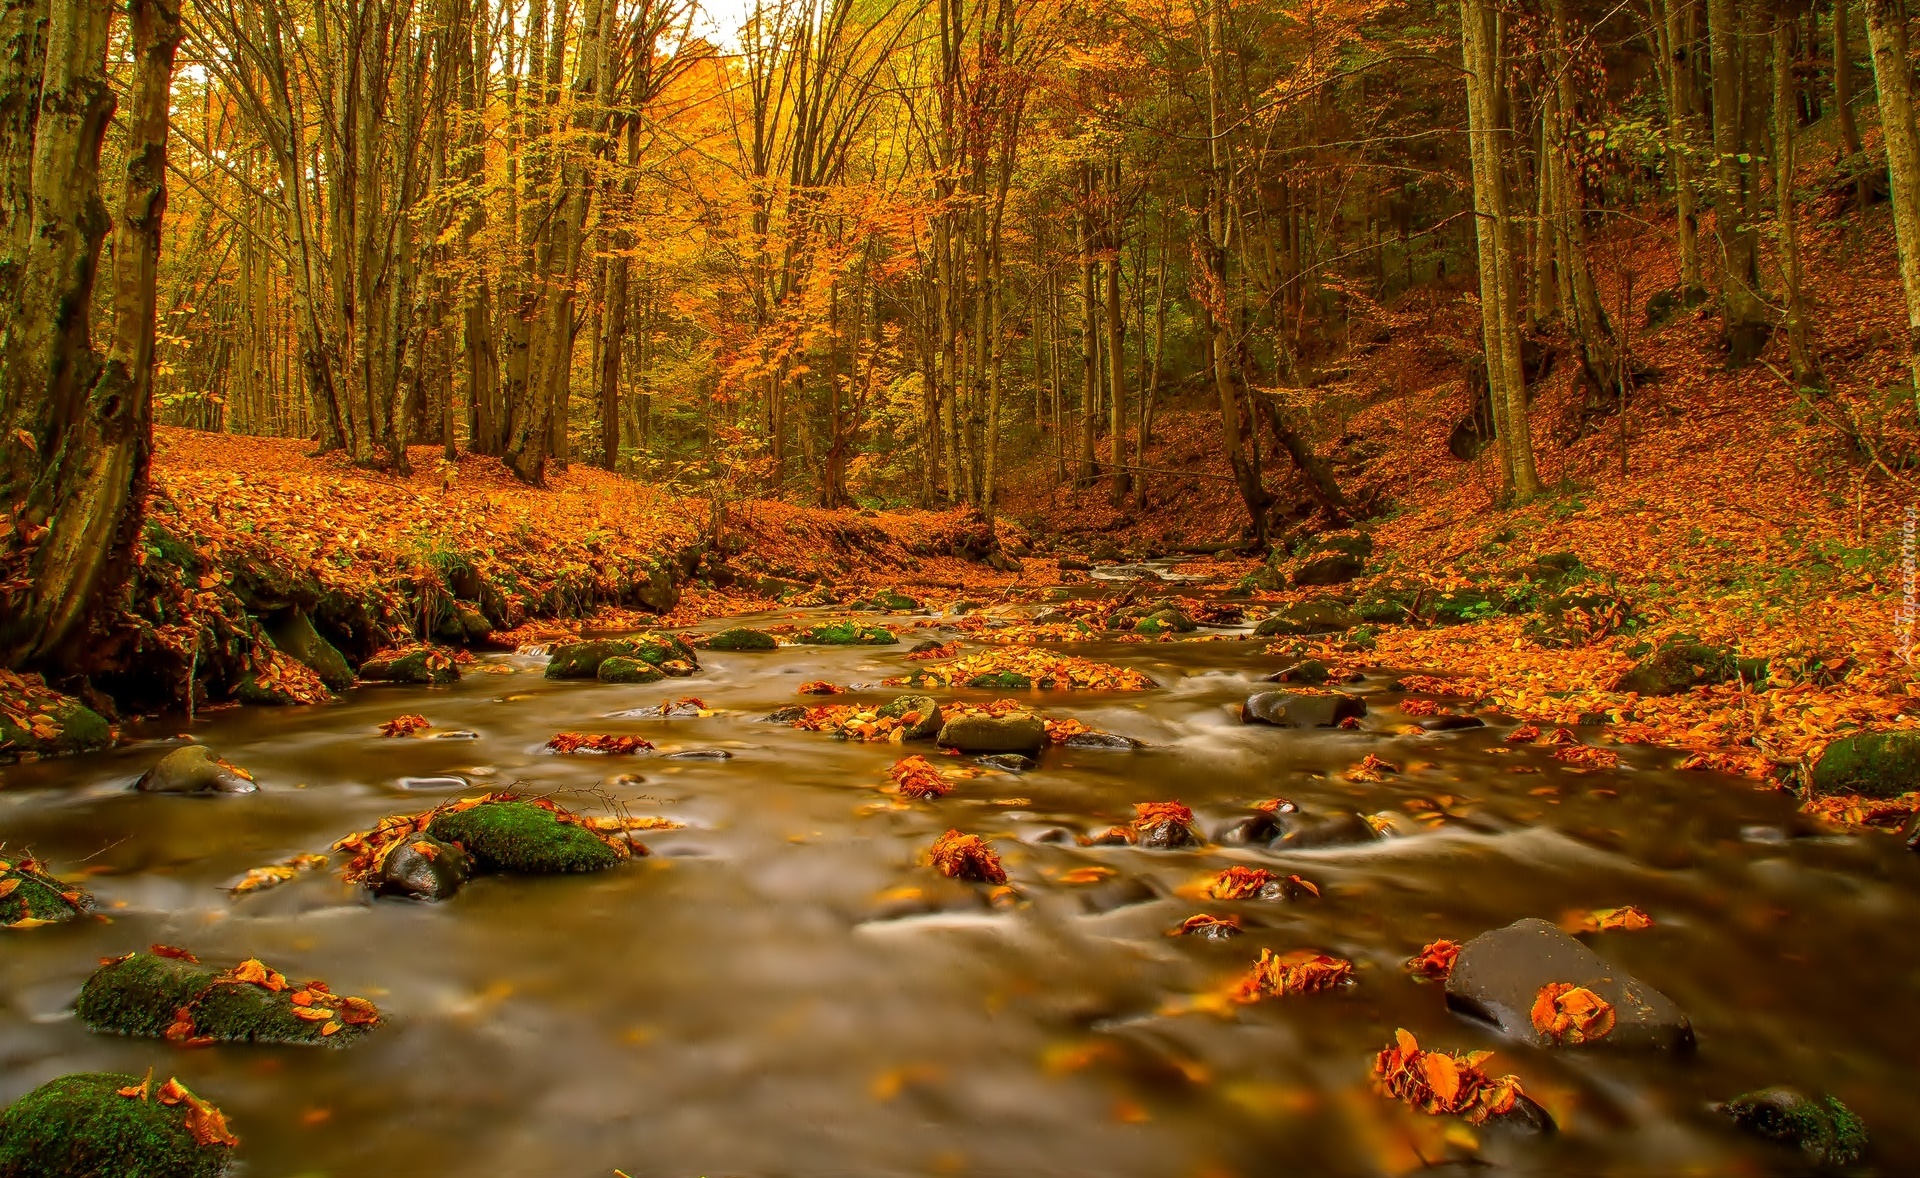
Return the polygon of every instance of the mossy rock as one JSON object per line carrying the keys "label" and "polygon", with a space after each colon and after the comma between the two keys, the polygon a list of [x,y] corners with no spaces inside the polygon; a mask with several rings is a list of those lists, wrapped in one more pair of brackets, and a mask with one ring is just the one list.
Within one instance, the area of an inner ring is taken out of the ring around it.
{"label": "mossy rock", "polygon": [[1812,769],[1812,787],[1815,794],[1851,793],[1874,798],[1893,798],[1910,791],[1920,790],[1920,731],[1905,730],[1855,734],[1843,737],[1830,743]]}
{"label": "mossy rock", "polygon": [[492,632],[492,626],[484,614],[475,606],[466,602],[456,600],[448,611],[441,616],[434,629],[434,639],[453,645],[473,645],[485,642]]}
{"label": "mossy rock", "polygon": [[1034,687],[1034,680],[1029,676],[1018,672],[1000,671],[981,674],[966,681],[966,687],[984,689],[1030,689]]}
{"label": "mossy rock", "polygon": [[795,641],[802,644],[847,646],[852,645],[877,646],[898,644],[899,639],[891,629],[881,626],[865,626],[843,622],[818,625],[801,631],[795,637]]}
{"label": "mossy rock", "polygon": [[200,1145],[185,1124],[191,1108],[186,1104],[160,1104],[156,1083],[146,1099],[119,1095],[119,1089],[142,1085],[140,1077],[110,1073],[83,1073],[60,1077],[38,1087],[0,1113],[0,1178],[216,1178],[227,1169],[232,1147],[221,1144]]}
{"label": "mossy rock", "polygon": [[1413,619],[1415,610],[1423,601],[1424,595],[1421,586],[1409,581],[1396,579],[1391,581],[1378,582],[1359,596],[1352,607],[1362,622],[1373,624],[1407,624]]}
{"label": "mossy rock", "polygon": [[1818,1101],[1789,1087],[1775,1087],[1741,1095],[1717,1107],[1740,1128],[1781,1145],[1799,1149],[1816,1167],[1836,1169],[1852,1166],[1864,1157],[1870,1140],[1864,1124],[1844,1103],[1829,1094]]}
{"label": "mossy rock", "polygon": [[1570,589],[1544,597],[1537,605],[1538,616],[1529,619],[1522,631],[1525,637],[1548,649],[1563,649],[1583,644],[1629,628],[1639,622],[1631,603],[1622,596],[1596,586]]}
{"label": "mossy rock", "polygon": [[925,606],[913,597],[889,590],[877,593],[862,601],[855,603],[855,607],[890,612],[911,612],[921,610]]}
{"label": "mossy rock", "polygon": [[417,647],[411,649],[377,656],[363,664],[359,673],[361,680],[376,682],[432,685],[453,683],[459,679],[460,673],[454,659],[445,651],[429,647]]}
{"label": "mossy rock", "polygon": [[343,654],[316,630],[304,610],[293,610],[267,628],[275,647],[313,670],[330,690],[340,691],[353,686],[354,672]]}
{"label": "mossy rock", "polygon": [[1661,696],[1678,694],[1700,686],[1727,682],[1753,669],[1750,665],[1743,667],[1728,648],[1702,642],[1687,636],[1677,636],[1664,642],[1645,656],[1617,682],[1615,690],[1649,696]]}
{"label": "mossy rock", "polygon": [[641,684],[657,682],[667,678],[667,673],[653,664],[639,659],[620,655],[615,655],[602,660],[596,673],[597,680],[604,683],[631,684]]}
{"label": "mossy rock", "polygon": [[28,860],[0,859],[0,889],[5,889],[5,894],[0,896],[0,926],[37,927],[33,922],[56,923],[71,920],[92,910],[93,899],[81,889],[67,885],[45,873],[38,864]]}
{"label": "mossy rock", "polygon": [[775,650],[778,645],[777,639],[767,632],[747,627],[736,627],[714,633],[704,642],[708,649],[722,651],[756,651]]}
{"label": "mossy rock", "polygon": [[1255,635],[1261,637],[1306,635],[1344,631],[1358,624],[1360,619],[1342,601],[1329,597],[1321,597],[1281,608],[1256,626]]}
{"label": "mossy rock", "polygon": [[309,704],[311,700],[302,696],[289,684],[264,682],[255,674],[250,672],[242,678],[233,690],[233,697],[237,702],[250,706],[293,706]]}
{"label": "mossy rock", "polygon": [[676,662],[689,670],[698,668],[697,659],[692,649],[677,636],[658,630],[624,638],[595,640],[557,645],[553,650],[545,674],[551,679],[581,679],[597,677],[601,664],[609,658],[621,657],[639,660],[673,672],[665,665]]}
{"label": "mossy rock", "polygon": [[1363,573],[1373,550],[1372,538],[1361,533],[1318,535],[1302,547],[1299,561],[1292,575],[1293,585],[1300,587],[1340,584],[1354,579]]}
{"label": "mossy rock", "polygon": [[220,758],[204,745],[190,744],[171,750],[137,779],[135,788],[140,792],[177,794],[250,793],[257,791],[257,785],[250,775]]}
{"label": "mossy rock", "polygon": [[112,728],[103,717],[71,697],[61,696],[53,699],[16,700],[9,695],[4,702],[19,704],[30,718],[42,718],[39,728],[52,730],[50,735],[37,735],[33,727],[17,725],[10,720],[6,711],[0,711],[0,758],[25,754],[40,756],[56,756],[104,748],[111,742]]}
{"label": "mossy rock", "polygon": [[1133,632],[1145,635],[1157,635],[1169,633],[1188,633],[1197,629],[1197,623],[1183,611],[1173,607],[1163,607],[1148,614],[1133,623]]}
{"label": "mossy rock", "polygon": [[1047,737],[1043,719],[1032,711],[1020,710],[1000,715],[977,713],[959,715],[946,720],[938,735],[938,744],[966,753],[1034,753],[1045,745]]}
{"label": "mossy rock", "polygon": [[248,982],[217,981],[220,971],[212,966],[149,953],[137,953],[99,967],[83,986],[75,1007],[78,1017],[94,1032],[162,1038],[182,1010],[189,1012],[194,1036],[220,1042],[343,1048],[363,1036],[369,1028],[340,1022],[332,1035],[324,1033],[329,1020],[298,1017],[291,995],[301,988],[296,982],[277,992]]}
{"label": "mossy rock", "polygon": [[1430,598],[1420,610],[1425,619],[1435,625],[1449,626],[1473,623],[1500,616],[1506,610],[1507,598],[1505,593],[1470,586],[1440,593]]}
{"label": "mossy rock", "polygon": [[488,802],[465,810],[443,812],[433,819],[427,830],[436,839],[459,844],[471,858],[478,873],[553,874],[600,871],[617,865],[625,857],[600,837],[577,825],[560,822],[552,812],[527,802]]}
{"label": "mossy rock", "polygon": [[929,739],[936,736],[942,727],[943,719],[940,705],[932,697],[923,695],[899,695],[878,709],[877,715],[887,718],[902,718],[911,713],[918,716],[917,720],[902,730],[902,739],[907,741]]}

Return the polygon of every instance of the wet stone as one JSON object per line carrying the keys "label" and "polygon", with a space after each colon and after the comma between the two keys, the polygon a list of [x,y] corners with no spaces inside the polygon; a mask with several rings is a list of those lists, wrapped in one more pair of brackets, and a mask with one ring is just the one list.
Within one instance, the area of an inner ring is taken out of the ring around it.
{"label": "wet stone", "polygon": [[1135,905],[1156,902],[1160,896],[1149,883],[1137,877],[1114,877],[1076,889],[1075,895],[1082,910],[1088,914],[1102,914]]}
{"label": "wet stone", "polygon": [[1547,985],[1558,983],[1587,988],[1614,1007],[1617,1023],[1610,1033],[1593,1043],[1620,1047],[1683,1050],[1693,1047],[1694,1034],[1688,1018],[1669,998],[1608,963],[1579,941],[1545,920],[1528,918],[1475,937],[1464,946],[1445,988],[1449,1007],[1493,1024],[1508,1035],[1537,1046],[1552,1046],[1551,1041],[1534,1028],[1530,1014],[1537,995]]}
{"label": "wet stone", "polygon": [[1077,750],[1118,751],[1134,751],[1145,747],[1144,742],[1118,734],[1099,732],[1090,732],[1070,735],[1064,743],[1065,748]]}
{"label": "wet stone", "polygon": [[1368,844],[1379,840],[1379,834],[1365,818],[1356,812],[1348,810],[1317,817],[1295,816],[1285,824],[1285,832],[1270,844],[1276,851],[1309,850]]}
{"label": "wet stone", "polygon": [[761,630],[745,627],[736,627],[717,632],[707,638],[705,644],[708,649],[719,651],[762,651],[776,649],[778,644],[774,636]]}
{"label": "wet stone", "polygon": [[1477,716],[1466,715],[1446,714],[1428,718],[1422,721],[1420,726],[1423,730],[1431,732],[1464,730],[1485,727],[1485,722]]}
{"label": "wet stone", "polygon": [[467,854],[458,847],[428,835],[419,835],[398,845],[388,853],[369,885],[376,895],[408,897],[434,901],[450,899],[472,875],[472,864]]}
{"label": "wet stone", "polygon": [[1842,1102],[1830,1095],[1818,1100],[1790,1087],[1775,1087],[1741,1095],[1716,1107],[1741,1129],[1782,1146],[1798,1149],[1816,1167],[1835,1169],[1851,1166],[1864,1157],[1868,1144],[1868,1132],[1858,1117]]}
{"label": "wet stone", "polygon": [[716,748],[700,748],[683,750],[668,754],[662,759],[671,760],[704,761],[724,761],[732,759],[733,755],[730,751]]}
{"label": "wet stone", "polygon": [[789,724],[804,717],[806,709],[800,706],[791,706],[777,709],[765,716],[765,722]]}
{"label": "wet stone", "polygon": [[1203,845],[1202,841],[1188,825],[1174,820],[1167,820],[1136,832],[1136,845],[1145,849],[1158,850],[1172,850],[1192,848]]}
{"label": "wet stone", "polygon": [[1339,726],[1343,720],[1362,718],[1366,713],[1366,704],[1358,697],[1339,693],[1326,695],[1305,695],[1282,692],[1260,692],[1249,697],[1243,708],[1243,723],[1295,728],[1330,728]]}
{"label": "wet stone", "polygon": [[938,742],[941,746],[954,748],[966,753],[994,753],[1013,752],[1029,754],[1037,752],[1047,740],[1042,718],[1031,712],[1022,710],[1000,715],[971,714],[948,719],[939,732]]}
{"label": "wet stone", "polygon": [[462,790],[470,787],[470,783],[463,777],[449,775],[445,776],[412,776],[399,778],[397,784],[399,788],[411,791]]}
{"label": "wet stone", "polygon": [[935,738],[941,730],[943,723],[943,715],[939,703],[931,697],[923,695],[902,695],[896,697],[878,709],[876,714],[882,718],[903,719],[910,714],[917,716],[915,721],[901,729],[902,740],[920,740]]}
{"label": "wet stone", "polygon": [[79,1073],[56,1078],[31,1091],[0,1113],[0,1173],[10,1178],[70,1178],[95,1175],[116,1178],[216,1178],[227,1169],[232,1147],[216,1143],[200,1145],[186,1123],[192,1108],[183,1102],[171,1105],[121,1096],[118,1091],[142,1084],[139,1076],[113,1073]]}
{"label": "wet stone", "polygon": [[1038,762],[1029,756],[1015,753],[985,755],[977,758],[977,763],[984,766],[1009,772],[1022,773],[1030,771],[1038,767]]}
{"label": "wet stone", "polygon": [[1323,684],[1328,681],[1330,673],[1326,665],[1319,660],[1307,659],[1296,663],[1266,677],[1265,681],[1275,683],[1299,683],[1311,685]]}
{"label": "wet stone", "polygon": [[176,748],[145,772],[136,784],[138,791],[154,793],[193,794],[229,793],[235,794],[256,792],[258,786],[245,775],[219,759],[206,747],[198,744]]}
{"label": "wet stone", "polygon": [[1281,833],[1279,822],[1272,813],[1257,811],[1217,829],[1213,836],[1215,842],[1225,845],[1265,845]]}

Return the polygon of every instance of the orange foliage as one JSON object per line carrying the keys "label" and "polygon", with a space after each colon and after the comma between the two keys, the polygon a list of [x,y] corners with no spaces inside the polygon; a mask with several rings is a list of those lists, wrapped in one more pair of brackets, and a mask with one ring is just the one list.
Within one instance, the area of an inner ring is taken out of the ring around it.
{"label": "orange foliage", "polygon": [[1489,1077],[1482,1067],[1494,1053],[1483,1051],[1460,1054],[1423,1050],[1409,1031],[1397,1029],[1395,1042],[1377,1053],[1372,1068],[1374,1090],[1399,1099],[1417,1109],[1430,1114],[1460,1115],[1475,1125],[1512,1110],[1524,1092],[1515,1076]]}
{"label": "orange foliage", "polygon": [[997,884],[1006,884],[1007,876],[997,854],[977,835],[963,833],[956,829],[950,829],[936,839],[928,853],[930,864],[947,877]]}
{"label": "orange foliage", "polygon": [[1530,1012],[1531,1021],[1536,1031],[1550,1039],[1565,1044],[1579,1044],[1603,1039],[1617,1025],[1614,1007],[1589,989],[1565,983],[1549,983],[1539,991]]}
{"label": "orange foliage", "polygon": [[1236,1002],[1250,1003],[1269,997],[1311,993],[1352,982],[1354,969],[1352,962],[1309,949],[1297,950],[1279,956],[1264,948],[1250,972],[1234,986],[1233,997]]}
{"label": "orange foliage", "polygon": [[895,762],[889,771],[889,777],[893,780],[902,796],[915,799],[931,799],[943,796],[952,791],[952,785],[922,756],[914,755]]}
{"label": "orange foliage", "polygon": [[548,741],[545,747],[550,751],[561,754],[570,754],[582,751],[587,751],[613,755],[631,755],[654,748],[652,742],[636,735],[590,734],[575,732],[563,732]]}
{"label": "orange foliage", "polygon": [[404,714],[380,725],[380,732],[385,737],[399,737],[410,736],[419,731],[432,727],[432,723],[423,716],[416,714]]}
{"label": "orange foliage", "polygon": [[1443,980],[1449,977],[1456,963],[1462,947],[1453,941],[1441,939],[1423,946],[1419,954],[1407,961],[1406,968],[1413,976],[1433,980]]}

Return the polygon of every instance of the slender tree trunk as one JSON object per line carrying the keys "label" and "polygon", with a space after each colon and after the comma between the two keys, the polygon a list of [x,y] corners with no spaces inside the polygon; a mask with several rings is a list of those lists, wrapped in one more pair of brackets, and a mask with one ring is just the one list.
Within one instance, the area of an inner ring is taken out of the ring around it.
{"label": "slender tree trunk", "polygon": [[1126,456],[1126,403],[1120,272],[1122,246],[1119,201],[1119,164],[1117,158],[1109,165],[1107,180],[1107,215],[1103,220],[1106,228],[1104,290],[1107,371],[1109,376],[1109,405],[1110,497],[1116,507],[1125,504],[1129,483]]}
{"label": "slender tree trunk", "polygon": [[1091,165],[1082,165],[1081,188],[1083,207],[1078,224],[1082,276],[1081,284],[1083,363],[1082,400],[1080,422],[1080,452],[1077,476],[1078,486],[1090,486],[1096,477],[1096,436],[1100,374],[1100,353],[1095,286],[1094,234],[1091,223],[1094,194]]}
{"label": "slender tree trunk", "polygon": [[1745,126],[1749,117],[1742,48],[1742,20],[1737,0],[1707,0],[1712,53],[1714,150],[1716,155],[1715,232],[1721,263],[1723,323],[1730,367],[1742,367],[1759,355],[1771,332],[1759,288],[1757,233],[1746,216],[1751,197],[1752,153]]}
{"label": "slender tree trunk", "polygon": [[1773,20],[1772,39],[1774,75],[1773,115],[1775,212],[1785,297],[1791,371],[1796,382],[1805,386],[1815,380],[1804,294],[1796,208],[1793,192],[1798,115],[1792,71],[1792,17],[1777,9]]}

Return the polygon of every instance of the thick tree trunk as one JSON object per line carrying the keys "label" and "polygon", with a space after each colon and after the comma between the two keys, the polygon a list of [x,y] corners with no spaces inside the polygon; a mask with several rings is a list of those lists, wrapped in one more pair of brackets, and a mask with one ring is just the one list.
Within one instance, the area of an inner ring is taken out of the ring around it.
{"label": "thick tree trunk", "polygon": [[1760,354],[1771,332],[1759,286],[1757,233],[1747,216],[1752,180],[1752,147],[1745,127],[1749,117],[1742,48],[1742,18],[1737,0],[1707,0],[1712,57],[1713,97],[1713,138],[1716,157],[1715,233],[1721,264],[1723,325],[1730,367],[1744,366]]}
{"label": "thick tree trunk", "polygon": [[[129,0],[132,64],[128,85],[127,152],[111,298],[112,330],[104,356],[93,349],[87,313],[108,218],[99,191],[99,154],[115,103],[104,71],[110,6],[102,0],[63,4],[47,21],[37,120],[29,141],[7,134],[0,150],[29,149],[32,161],[24,170],[11,155],[0,159],[8,181],[26,180],[27,213],[32,227],[24,254],[11,254],[0,325],[11,345],[0,354],[0,415],[7,426],[4,507],[13,514],[12,534],[0,538],[8,558],[27,557],[24,594],[9,593],[0,628],[0,658],[7,665],[64,666],[78,662],[71,638],[129,570],[139,536],[151,446],[151,403],[157,271],[164,209],[167,122],[175,51],[182,34],[179,9],[161,0]],[[14,80],[31,68],[13,62]]]}
{"label": "thick tree trunk", "polygon": [[1913,374],[1915,403],[1920,406],[1920,132],[1916,132],[1913,91],[1904,5],[1898,0],[1866,0],[1866,19],[1880,105],[1881,121],[1887,150],[1893,211],[1901,276],[1907,311],[1909,366]]}
{"label": "thick tree trunk", "polygon": [[1796,208],[1793,192],[1798,113],[1793,80],[1793,38],[1792,17],[1776,9],[1772,32],[1774,94],[1773,99],[1774,181],[1779,256],[1782,273],[1791,370],[1795,381],[1803,386],[1816,380],[1804,294]]}

